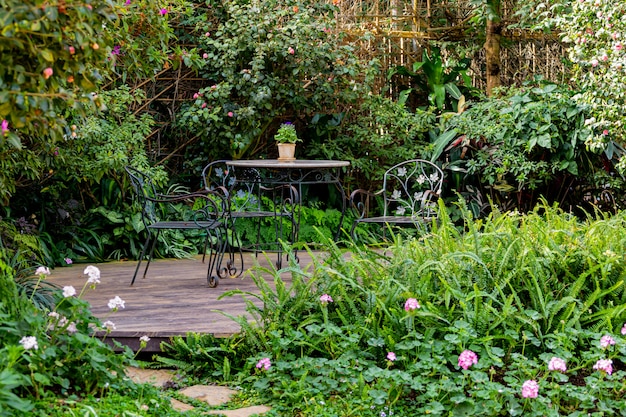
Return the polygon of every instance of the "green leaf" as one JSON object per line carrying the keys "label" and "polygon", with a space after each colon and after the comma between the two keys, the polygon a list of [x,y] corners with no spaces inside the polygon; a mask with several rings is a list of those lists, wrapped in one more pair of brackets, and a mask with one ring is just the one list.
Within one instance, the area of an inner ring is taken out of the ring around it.
{"label": "green leaf", "polygon": [[45,49],[40,51],[41,56],[47,61],[50,62],[54,62],[54,55],[51,50]]}
{"label": "green leaf", "polygon": [[456,136],[458,131],[454,128],[453,130],[447,131],[438,136],[434,143],[433,150],[431,156],[430,161],[433,162],[439,158],[443,151]]}

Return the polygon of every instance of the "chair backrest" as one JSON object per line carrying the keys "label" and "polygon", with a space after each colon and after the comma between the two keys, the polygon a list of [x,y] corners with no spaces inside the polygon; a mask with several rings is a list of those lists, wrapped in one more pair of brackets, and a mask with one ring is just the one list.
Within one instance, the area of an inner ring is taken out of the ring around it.
{"label": "chair backrest", "polygon": [[[129,176],[136,198],[142,209],[142,220],[146,228],[159,221],[176,219],[196,222],[205,220],[222,218],[227,212],[226,200],[223,194],[217,191],[201,192],[179,192],[171,194],[159,193],[154,185],[152,178],[147,174],[134,168],[126,166],[125,169]],[[190,210],[182,210],[182,205],[188,206]]]}
{"label": "chair backrest", "polygon": [[444,178],[442,170],[436,165],[426,160],[416,159],[402,162],[385,171],[383,185],[384,207],[384,216],[432,217],[436,211],[436,201],[441,193]]}
{"label": "chair backrest", "polygon": [[156,205],[153,200],[157,198],[158,194],[151,178],[147,174],[132,167],[126,166],[125,169],[128,173],[135,196],[142,209],[142,220],[145,226],[148,227],[148,225],[158,221],[157,210]]}
{"label": "chair backrest", "polygon": [[[217,160],[208,164],[203,168],[202,173],[203,188],[208,191],[221,192],[229,202],[232,211],[259,211],[261,208],[260,175],[256,170],[252,169],[240,170],[236,175],[234,168],[230,167],[226,164],[227,160]],[[237,181],[239,175],[240,181]]]}

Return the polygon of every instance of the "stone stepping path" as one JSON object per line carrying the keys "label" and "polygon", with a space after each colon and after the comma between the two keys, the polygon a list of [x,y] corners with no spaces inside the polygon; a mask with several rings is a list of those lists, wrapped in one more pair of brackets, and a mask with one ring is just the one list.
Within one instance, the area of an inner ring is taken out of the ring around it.
{"label": "stone stepping path", "polygon": [[[213,407],[223,405],[229,402],[233,395],[237,393],[236,391],[222,386],[196,385],[183,388],[177,392],[187,397],[204,402]],[[149,383],[157,387],[166,386],[173,383],[174,372],[165,370],[153,370],[130,367],[126,370],[127,376],[137,383]],[[212,410],[206,413],[206,415],[222,415],[228,417],[249,417],[255,415],[262,415],[270,410],[270,406],[259,405],[231,410]],[[171,404],[174,409],[182,412],[195,409],[194,407],[176,399],[172,399]]]}

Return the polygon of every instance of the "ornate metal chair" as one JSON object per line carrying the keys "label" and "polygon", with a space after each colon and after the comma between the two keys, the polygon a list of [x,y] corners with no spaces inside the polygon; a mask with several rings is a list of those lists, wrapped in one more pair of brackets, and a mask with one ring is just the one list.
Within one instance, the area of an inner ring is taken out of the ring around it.
{"label": "ornate metal chair", "polygon": [[[221,194],[216,192],[174,194],[170,195],[158,193],[151,178],[146,174],[132,167],[126,167],[136,198],[142,209],[142,219],[147,235],[130,286],[134,284],[138,271],[146,252],[150,248],[143,276],[145,278],[153,255],[156,243],[163,230],[171,229],[176,230],[197,230],[205,232],[207,236],[203,258],[204,263],[208,247],[209,253],[207,279],[209,287],[215,288],[219,282],[218,270],[223,258],[224,250],[228,210],[227,203]],[[189,209],[183,210],[183,205],[187,205]]]}
{"label": "ornate metal chair", "polygon": [[[247,249],[252,249],[256,255],[263,250],[273,250],[277,252],[277,268],[282,266],[282,247],[281,240],[292,242],[296,228],[296,223],[293,208],[299,198],[296,187],[288,185],[283,185],[272,187],[263,186],[261,176],[257,170],[248,168],[235,171],[235,169],[226,165],[227,160],[217,160],[205,166],[202,172],[203,185],[205,190],[221,193],[227,200],[231,228],[228,240],[229,257],[225,267],[220,272],[220,276],[224,277],[227,273],[231,277],[240,276],[244,269],[242,252],[244,248],[241,232],[243,231],[242,220],[248,219],[254,224],[255,236],[248,239],[255,242]],[[263,219],[272,219],[274,228],[273,238],[264,237],[267,242],[262,244],[261,227]]]}
{"label": "ornate metal chair", "polygon": [[[352,226],[350,233],[354,240],[357,226],[364,223],[369,224],[377,224],[384,227],[383,231],[391,226],[414,226],[420,228],[434,220],[437,214],[437,204],[442,188],[444,176],[442,171],[437,165],[425,160],[416,159],[405,161],[394,166],[387,170],[384,175],[382,189],[376,192],[371,192],[361,189],[354,190],[350,197],[350,207],[356,211],[357,217]],[[381,215],[375,216],[369,216],[372,199],[382,199]]]}

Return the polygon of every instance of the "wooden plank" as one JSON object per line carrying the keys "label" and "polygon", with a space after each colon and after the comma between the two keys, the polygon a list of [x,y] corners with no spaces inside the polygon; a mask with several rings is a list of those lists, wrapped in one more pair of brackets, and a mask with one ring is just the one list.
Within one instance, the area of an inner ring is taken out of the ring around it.
{"label": "wooden plank", "polygon": [[[138,338],[145,335],[153,339],[146,350],[157,350],[160,342],[176,335],[185,335],[190,332],[209,333],[219,337],[229,336],[240,331],[239,325],[220,312],[236,316],[245,315],[245,301],[239,296],[217,300],[224,292],[235,289],[258,293],[250,274],[261,274],[273,288],[273,275],[261,272],[264,268],[273,270],[272,264],[276,259],[276,254],[261,254],[257,257],[248,252],[244,256],[245,265],[249,267],[241,278],[221,279],[217,288],[207,287],[207,265],[201,262],[201,258],[156,260],[151,263],[146,278],[142,280],[143,263],[134,285],[130,284],[136,265],[136,261],[124,261],[95,264],[101,271],[101,281],[94,290],[86,285],[87,276],[82,273],[87,264],[76,264],[66,267],[54,269],[47,280],[60,286],[74,286],[79,293],[83,291],[81,297],[90,303],[92,313],[102,321],[111,320],[117,328],[108,336],[132,347],[138,345]],[[125,308],[112,312],[106,304],[117,295],[125,302]],[[300,267],[304,269],[312,262],[307,252],[299,252]],[[283,272],[280,277],[288,283],[291,279],[290,273]]]}

